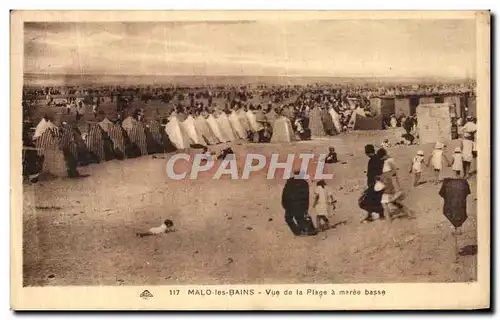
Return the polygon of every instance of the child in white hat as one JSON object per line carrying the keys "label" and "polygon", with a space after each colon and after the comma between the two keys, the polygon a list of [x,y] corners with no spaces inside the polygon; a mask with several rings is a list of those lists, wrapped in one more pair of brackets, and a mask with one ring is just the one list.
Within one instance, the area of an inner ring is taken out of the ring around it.
{"label": "child in white hat", "polygon": [[412,165],[409,172],[414,173],[413,186],[414,187],[418,186],[418,183],[420,179],[422,171],[422,164],[424,161],[424,153],[422,150],[418,150],[417,155],[413,158],[412,163]]}
{"label": "child in white hat", "polygon": [[434,184],[438,184],[439,182],[439,176],[442,169],[443,158],[445,160],[446,160],[448,166],[452,166],[451,165],[449,160],[444,153],[444,144],[440,142],[437,142],[434,149],[431,154],[427,162],[427,166],[428,166],[432,163],[434,170],[435,175]]}
{"label": "child in white hat", "polygon": [[454,171],[457,178],[460,178],[463,170],[463,159],[462,152],[460,147],[456,147],[454,151],[454,153],[452,157],[452,170]]}

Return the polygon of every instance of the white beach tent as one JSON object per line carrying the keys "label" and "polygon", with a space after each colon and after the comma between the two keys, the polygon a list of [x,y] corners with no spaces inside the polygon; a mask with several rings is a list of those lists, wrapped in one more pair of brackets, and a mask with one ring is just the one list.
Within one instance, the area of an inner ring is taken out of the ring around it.
{"label": "white beach tent", "polygon": [[196,128],[196,126],[195,119],[190,115],[181,123],[184,128],[185,131],[193,144],[205,145],[206,144],[203,138]]}
{"label": "white beach tent", "polygon": [[246,139],[246,133],[242,125],[236,112],[233,110],[229,116],[228,118],[232,128],[235,134],[241,139]]}
{"label": "white beach tent", "polygon": [[186,149],[190,147],[190,140],[188,136],[183,127],[180,123],[177,117],[174,115],[169,117],[168,122],[165,127],[165,131],[173,145],[178,149]]}
{"label": "white beach tent", "polygon": [[228,142],[227,138],[225,137],[221,130],[218,122],[215,117],[211,114],[206,119],[208,125],[214,134],[217,139],[221,142],[224,143],[224,142]]}
{"label": "white beach tent", "polygon": [[223,135],[226,139],[226,141],[232,141],[236,140],[236,138],[227,116],[225,112],[221,112],[219,116],[216,119]]}

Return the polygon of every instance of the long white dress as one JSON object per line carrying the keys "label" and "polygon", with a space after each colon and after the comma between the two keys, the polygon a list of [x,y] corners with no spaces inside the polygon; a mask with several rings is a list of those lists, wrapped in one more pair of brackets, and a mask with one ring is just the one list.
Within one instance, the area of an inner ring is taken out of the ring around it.
{"label": "long white dress", "polygon": [[471,140],[467,139],[463,139],[462,142],[462,157],[463,161],[470,162],[472,162],[473,158],[473,152],[472,152],[474,148],[474,142]]}
{"label": "long white dress", "polygon": [[443,154],[443,150],[441,149],[434,149],[432,152],[431,164],[435,170],[441,170],[442,168]]}

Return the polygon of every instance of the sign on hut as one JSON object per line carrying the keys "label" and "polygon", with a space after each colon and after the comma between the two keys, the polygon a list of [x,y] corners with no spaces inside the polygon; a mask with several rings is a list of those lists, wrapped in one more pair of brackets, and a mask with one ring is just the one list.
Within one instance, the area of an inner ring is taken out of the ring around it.
{"label": "sign on hut", "polygon": [[446,103],[438,104],[435,103],[431,104],[420,104],[417,108],[418,128],[420,144],[430,143],[434,143],[438,141],[443,142],[451,140],[452,138],[451,134],[452,128],[450,112],[451,105]]}

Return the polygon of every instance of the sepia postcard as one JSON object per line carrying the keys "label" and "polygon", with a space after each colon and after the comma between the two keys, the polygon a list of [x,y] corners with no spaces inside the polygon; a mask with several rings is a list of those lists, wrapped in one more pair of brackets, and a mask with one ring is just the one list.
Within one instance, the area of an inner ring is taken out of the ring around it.
{"label": "sepia postcard", "polygon": [[450,310],[485,309],[490,308],[490,11],[11,11],[11,309],[20,310]]}

